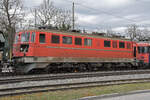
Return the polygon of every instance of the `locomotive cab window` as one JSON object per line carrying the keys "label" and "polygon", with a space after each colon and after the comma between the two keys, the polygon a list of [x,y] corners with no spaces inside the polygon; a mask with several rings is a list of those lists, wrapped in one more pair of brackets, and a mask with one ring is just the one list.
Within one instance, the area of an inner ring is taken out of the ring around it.
{"label": "locomotive cab window", "polygon": [[144,46],[142,49],[142,53],[148,53],[149,51],[147,46]]}
{"label": "locomotive cab window", "polygon": [[89,39],[85,38],[84,41],[84,46],[92,46],[92,39]]}
{"label": "locomotive cab window", "polygon": [[72,44],[72,37],[63,36],[63,44]]}
{"label": "locomotive cab window", "polygon": [[30,34],[29,32],[24,32],[26,33],[22,33],[21,36],[21,42],[29,42]]}
{"label": "locomotive cab window", "polygon": [[142,47],[138,47],[138,52],[139,54],[142,53]]}
{"label": "locomotive cab window", "polygon": [[19,35],[20,34],[16,35],[15,39],[15,43],[18,43],[19,37]]}
{"label": "locomotive cab window", "polygon": [[148,53],[150,53],[150,46],[148,46]]}
{"label": "locomotive cab window", "polygon": [[60,36],[56,35],[52,35],[51,42],[52,43],[54,43],[59,44],[60,42]]}
{"label": "locomotive cab window", "polygon": [[125,43],[123,42],[119,42],[119,48],[125,48]]}
{"label": "locomotive cab window", "polygon": [[148,47],[143,46],[139,46],[138,49],[138,53],[140,54],[149,52],[148,51]]}
{"label": "locomotive cab window", "polygon": [[36,36],[35,32],[32,32],[31,38],[31,42],[35,42],[35,36]]}
{"label": "locomotive cab window", "polygon": [[104,47],[111,47],[111,42],[107,40],[105,40],[104,43]]}
{"label": "locomotive cab window", "polygon": [[75,38],[75,45],[82,45],[82,39],[80,38]]}
{"label": "locomotive cab window", "polygon": [[40,34],[39,37],[39,42],[41,43],[45,43],[45,34]]}
{"label": "locomotive cab window", "polygon": [[138,49],[138,53],[141,54],[145,53],[149,53],[149,47],[145,46],[139,46]]}

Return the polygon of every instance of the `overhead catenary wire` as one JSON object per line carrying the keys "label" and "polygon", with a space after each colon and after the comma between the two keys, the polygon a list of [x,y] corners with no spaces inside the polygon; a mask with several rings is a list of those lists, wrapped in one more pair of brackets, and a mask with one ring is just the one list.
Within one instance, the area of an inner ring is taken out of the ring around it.
{"label": "overhead catenary wire", "polygon": [[[130,19],[131,18],[126,18],[122,16],[118,15],[116,15],[108,11],[103,10],[90,7],[84,4],[73,1],[75,4],[80,6],[91,10],[95,12],[100,12],[104,14],[112,16],[120,19],[125,20],[131,23],[131,24],[135,24],[141,27],[145,27],[150,26],[150,24],[145,24],[141,25],[137,23],[140,23],[136,20]],[[73,2],[70,0],[63,0],[68,2],[71,3]],[[143,2],[140,0],[135,0],[138,2]],[[144,0],[144,2],[145,2],[145,1]],[[148,2],[148,1],[147,0],[147,2]]]}
{"label": "overhead catenary wire", "polygon": [[[79,2],[74,2],[74,4],[78,5],[85,8],[92,10],[95,12],[100,12],[107,15],[110,15],[117,18],[123,19],[130,22],[135,22],[133,23],[138,22],[132,19],[126,18],[122,16],[111,14],[113,13],[102,10],[90,7],[84,4],[78,3]],[[71,3],[73,2],[69,0],[64,0],[70,2]]]}

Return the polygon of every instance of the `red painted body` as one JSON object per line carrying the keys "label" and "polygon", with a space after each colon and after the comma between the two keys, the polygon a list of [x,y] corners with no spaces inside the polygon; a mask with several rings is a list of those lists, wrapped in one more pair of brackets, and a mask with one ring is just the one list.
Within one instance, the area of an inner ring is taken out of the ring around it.
{"label": "red painted body", "polygon": [[[32,30],[28,30],[30,31],[23,31],[16,34],[16,37],[18,34],[18,42],[16,43],[14,43],[13,56],[16,57],[30,56],[31,57],[69,57],[86,58],[84,57],[93,58],[127,58],[131,59],[134,58],[133,55],[133,42],[127,40],[115,39],[107,38],[96,36],[93,37],[92,35],[81,35],[76,33],[74,34],[62,33],[64,34],[59,33],[44,31]],[[21,34],[24,32],[30,32],[30,37],[29,42],[21,42]],[[72,37],[72,44],[63,44],[62,41],[62,36],[67,36]],[[51,43],[51,37],[54,33],[54,35],[59,35],[60,37],[60,43],[58,44]],[[28,52],[20,52],[20,45],[22,45],[23,44],[29,44]],[[87,46],[83,45],[84,43],[84,38],[92,39],[92,46]],[[76,37],[82,38],[82,44],[81,46],[77,45],[75,45],[75,37]],[[39,34],[45,34],[45,43],[39,43]],[[111,42],[111,46],[109,47],[104,47],[104,40],[110,40]],[[35,42],[31,42],[31,35],[34,31],[36,35]],[[125,48],[119,48],[119,42],[124,42],[125,44]],[[113,48],[112,45],[112,41],[116,41],[117,43],[117,48]],[[130,48],[127,48],[127,43],[131,44],[130,45]]]}

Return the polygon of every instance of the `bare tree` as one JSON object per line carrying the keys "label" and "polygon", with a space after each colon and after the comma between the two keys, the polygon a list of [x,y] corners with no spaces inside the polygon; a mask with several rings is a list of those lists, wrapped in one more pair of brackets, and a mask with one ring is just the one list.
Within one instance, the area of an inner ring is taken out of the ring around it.
{"label": "bare tree", "polygon": [[142,31],[142,38],[143,36],[142,40],[148,40],[150,37],[150,31],[146,28],[145,27]]}
{"label": "bare tree", "polygon": [[138,26],[134,24],[130,25],[129,25],[126,31],[128,36],[129,36],[130,40],[132,41],[136,39],[138,34]]}
{"label": "bare tree", "polygon": [[13,45],[14,38],[17,26],[18,23],[22,20],[23,16],[22,8],[23,8],[21,1],[22,0],[1,0],[0,3],[0,26],[2,30],[5,34],[5,38],[6,36],[8,41],[10,52],[10,59],[11,57],[11,53]]}
{"label": "bare tree", "polygon": [[63,30],[67,30],[71,29],[71,23],[72,25],[71,21],[72,22],[71,12],[72,11],[59,9],[55,19],[54,22],[55,20],[55,26],[59,29]]}
{"label": "bare tree", "polygon": [[127,33],[127,34],[131,40],[132,42],[133,40],[142,41],[147,40],[149,37],[149,33],[150,33],[148,29],[144,28],[144,29],[138,27],[137,25],[133,24],[129,26],[126,31]]}
{"label": "bare tree", "polygon": [[113,32],[114,33],[112,29],[112,28],[108,29],[107,28],[106,36],[112,37]]}
{"label": "bare tree", "polygon": [[38,22],[39,20],[38,24],[41,26],[51,26],[52,22],[52,19],[56,16],[57,10],[54,6],[53,2],[52,2],[49,0],[43,0],[43,2],[39,7],[32,9],[33,16],[36,10],[36,18]]}
{"label": "bare tree", "polygon": [[[54,6],[54,3],[49,0],[43,0],[42,4],[38,7],[35,8],[30,11],[32,11],[32,15],[36,17],[36,22],[37,20],[38,26],[48,26],[48,28],[50,27],[54,27],[58,29],[60,29],[67,30],[71,28],[71,12],[68,10],[66,10],[60,9]],[[35,15],[36,12],[36,16]]]}
{"label": "bare tree", "polygon": [[143,40],[145,38],[143,32],[143,30],[139,29],[138,28],[136,32],[137,36],[136,34],[136,39],[139,41]]}

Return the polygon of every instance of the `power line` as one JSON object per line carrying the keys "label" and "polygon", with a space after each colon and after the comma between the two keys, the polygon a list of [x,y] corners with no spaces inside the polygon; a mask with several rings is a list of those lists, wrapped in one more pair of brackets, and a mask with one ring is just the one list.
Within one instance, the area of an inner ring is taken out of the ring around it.
{"label": "power line", "polygon": [[[85,8],[87,8],[94,11],[99,12],[101,12],[105,14],[110,15],[114,17],[115,17],[126,20],[133,23],[134,24],[136,24],[138,22],[132,19],[126,18],[125,18],[121,16],[112,14],[112,13],[104,11],[104,10],[97,9],[87,6],[83,4],[79,3],[76,2],[75,4]],[[138,3],[138,1],[141,2],[149,2],[147,1],[136,0]],[[71,2],[73,1],[67,0],[65,1]],[[150,24],[146,24],[144,25],[150,26]]]}
{"label": "power line", "polygon": [[[99,10],[94,8],[89,7],[82,4],[80,4],[76,2],[75,4],[89,9],[92,10],[97,11],[95,12],[99,12]],[[134,22],[132,21],[137,22],[134,20],[128,19],[127,18],[123,18],[119,16],[115,16],[114,15],[103,11],[103,13],[107,14],[108,15],[114,16],[114,17],[118,17],[122,19],[128,20],[129,21],[130,20],[130,22]],[[73,2],[69,0],[67,0],[68,2],[72,4]],[[82,25],[80,25],[83,27],[90,27],[88,26],[83,25],[85,26]],[[95,24],[95,25],[100,26],[99,24]],[[97,27],[94,28],[97,29]],[[101,12],[102,12],[102,11],[101,10]]]}
{"label": "power line", "polygon": [[[125,18],[121,16],[112,14],[112,13],[104,11],[105,10],[102,10],[90,7],[83,4],[79,3],[76,2],[75,4],[85,8],[87,8],[96,12],[100,12],[105,14],[110,15],[114,17],[126,20],[130,22],[135,22],[133,23],[138,22],[132,19],[126,18]],[[71,2],[73,1],[67,0],[65,1]]]}
{"label": "power line", "polygon": [[105,14],[110,15],[114,17],[126,20],[130,22],[136,22],[136,21],[131,19],[125,18],[121,16],[115,15],[109,12],[104,11],[93,8],[87,6],[82,4],[77,4],[80,5],[89,9],[93,10],[97,10],[99,13],[99,11]]}

